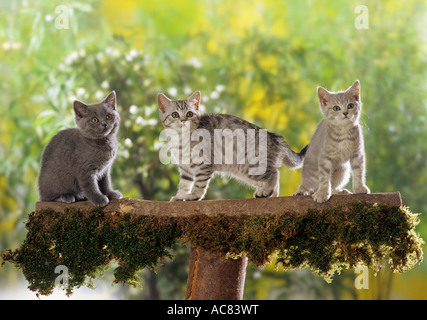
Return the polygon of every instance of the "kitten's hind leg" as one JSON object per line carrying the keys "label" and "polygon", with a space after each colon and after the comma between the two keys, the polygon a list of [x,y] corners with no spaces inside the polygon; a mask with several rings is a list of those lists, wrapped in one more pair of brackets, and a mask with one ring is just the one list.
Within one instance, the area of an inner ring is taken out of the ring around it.
{"label": "kitten's hind leg", "polygon": [[350,169],[348,163],[345,163],[345,164],[334,171],[331,177],[331,190],[332,194],[338,194],[343,195],[350,194],[352,193],[348,190],[344,188],[348,182],[350,178]]}
{"label": "kitten's hind leg", "polygon": [[61,195],[55,199],[54,200],[55,202],[59,202],[70,203],[74,203],[76,200],[74,195],[70,194],[63,194],[65,195]]}
{"label": "kitten's hind leg", "polygon": [[81,192],[81,193],[76,194],[75,196],[75,200],[76,202],[79,201],[87,201],[87,199],[85,195],[83,195],[85,194]]}
{"label": "kitten's hind leg", "polygon": [[257,175],[256,180],[257,180],[255,184],[256,188],[256,190],[254,193],[254,198],[263,198],[270,197],[274,196],[277,197],[279,192],[279,177],[280,175],[278,170],[274,171],[270,171],[263,175],[259,177]]}
{"label": "kitten's hind leg", "polygon": [[278,169],[277,174],[276,184],[273,192],[274,193],[270,196],[274,197],[278,197],[279,196],[280,186],[280,172]]}

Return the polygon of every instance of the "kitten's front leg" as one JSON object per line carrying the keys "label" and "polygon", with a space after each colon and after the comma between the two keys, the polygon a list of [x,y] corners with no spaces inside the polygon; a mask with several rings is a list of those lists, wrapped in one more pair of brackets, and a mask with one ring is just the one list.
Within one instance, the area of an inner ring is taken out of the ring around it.
{"label": "kitten's front leg", "polygon": [[178,191],[176,195],[169,200],[172,201],[182,201],[186,200],[186,196],[190,191],[194,181],[193,177],[189,172],[185,172],[181,170],[180,171],[180,181],[178,187]]}
{"label": "kitten's front leg", "polygon": [[319,179],[318,190],[313,194],[313,198],[315,202],[322,203],[328,201],[331,196],[331,183],[332,163],[330,159],[324,157],[320,157],[318,171]]}
{"label": "kitten's front leg", "polygon": [[92,174],[91,175],[83,176],[80,177],[78,183],[87,199],[93,204],[95,205],[106,206],[109,202],[109,201],[108,197],[101,193],[96,176],[96,175]]}
{"label": "kitten's front leg", "polygon": [[350,162],[353,175],[353,191],[356,193],[370,193],[370,189],[366,186],[365,179],[365,157],[363,153],[361,152],[357,152],[350,160]]}
{"label": "kitten's front leg", "polygon": [[117,190],[113,190],[111,184],[110,167],[106,172],[104,176],[99,180],[98,184],[101,192],[108,197],[109,200],[116,199],[120,199],[124,196]]}
{"label": "kitten's front leg", "polygon": [[195,178],[195,182],[193,187],[193,191],[185,196],[185,200],[188,201],[194,201],[203,199],[206,193],[210,180],[212,176],[212,171],[208,170],[210,171],[203,171],[196,174]]}

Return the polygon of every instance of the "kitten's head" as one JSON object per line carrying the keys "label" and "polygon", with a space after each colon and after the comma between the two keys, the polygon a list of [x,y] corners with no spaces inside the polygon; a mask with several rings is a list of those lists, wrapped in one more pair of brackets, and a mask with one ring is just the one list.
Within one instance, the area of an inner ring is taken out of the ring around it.
{"label": "kitten's head", "polygon": [[324,116],[324,118],[337,124],[338,125],[343,125],[347,123],[357,123],[360,116],[362,104],[360,98],[360,83],[358,79],[345,91],[335,92],[330,92],[321,87],[318,87],[318,95],[320,103],[320,108]]}
{"label": "kitten's head", "polygon": [[191,131],[197,128],[199,124],[201,115],[199,109],[201,97],[200,91],[195,91],[189,98],[185,100],[172,100],[167,97],[161,93],[158,94],[157,99],[159,110],[159,115],[164,127],[174,129],[181,133],[182,127],[187,128]]}
{"label": "kitten's head", "polygon": [[77,100],[74,103],[75,121],[82,134],[86,137],[92,139],[101,139],[117,133],[119,126],[120,117],[117,111],[116,96],[115,92],[113,90],[105,99],[98,103],[90,104],[86,104]]}

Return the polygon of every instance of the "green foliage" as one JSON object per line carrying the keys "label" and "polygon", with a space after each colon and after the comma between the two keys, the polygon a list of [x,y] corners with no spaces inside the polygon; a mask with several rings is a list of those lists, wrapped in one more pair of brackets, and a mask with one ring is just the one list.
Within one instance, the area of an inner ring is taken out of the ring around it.
{"label": "green foliage", "polygon": [[285,270],[307,267],[330,282],[335,272],[344,268],[353,268],[358,265],[365,265],[377,271],[381,268],[381,260],[388,259],[393,272],[403,273],[422,261],[422,240],[415,232],[415,227],[419,222],[417,217],[406,208],[356,203],[341,211],[332,209],[321,212],[311,210],[304,214],[290,212],[274,215],[215,216],[197,215],[190,217],[158,217],[115,213],[105,214],[98,206],[86,212],[70,210],[63,214],[47,210],[31,213],[26,226],[28,230],[26,239],[19,249],[2,252],[2,260],[13,263],[22,270],[30,285],[29,289],[45,295],[52,293],[55,283],[55,266],[62,265],[68,267],[70,276],[67,294],[71,294],[73,289],[91,283],[92,279],[101,276],[113,259],[119,264],[114,273],[116,283],[138,286],[140,282],[137,272],[145,268],[155,269],[164,258],[173,258],[169,250],[180,237],[194,246],[208,250],[225,252],[231,258],[245,254],[255,266],[265,265],[272,258]]}
{"label": "green foliage", "polygon": [[118,266],[115,270],[115,282],[139,286],[141,279],[134,273],[145,268],[155,269],[159,264],[158,259],[167,257],[172,258],[167,249],[171,247],[179,235],[176,225],[168,218],[157,220],[149,217],[125,215],[106,215],[97,207],[85,213],[79,211],[69,210],[64,214],[46,210],[30,214],[26,227],[28,231],[27,236],[20,249],[13,251],[7,250],[2,256],[4,260],[16,263],[22,270],[30,284],[29,289],[45,295],[51,293],[54,287],[56,274],[52,272],[57,265],[63,265],[70,269],[69,287],[67,294],[71,293],[73,288],[77,288],[85,284],[90,284],[92,279],[101,276],[113,259],[118,262]]}

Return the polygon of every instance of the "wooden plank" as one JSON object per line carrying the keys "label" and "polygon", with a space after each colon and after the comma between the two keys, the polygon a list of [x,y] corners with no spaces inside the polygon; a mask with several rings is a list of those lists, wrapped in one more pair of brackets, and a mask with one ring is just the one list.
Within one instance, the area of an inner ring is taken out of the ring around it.
{"label": "wooden plank", "polygon": [[[117,200],[113,200],[102,210],[107,213],[126,213],[139,214],[153,216],[166,216],[181,217],[190,216],[196,214],[204,214],[210,216],[221,214],[232,216],[239,215],[279,214],[286,211],[293,211],[299,213],[304,213],[311,208],[320,211],[332,208],[345,208],[348,204],[360,201],[372,204],[377,203],[393,206],[402,206],[402,200],[399,192],[393,192],[389,193],[358,194],[344,195],[333,195],[329,201],[321,204],[314,202],[311,196],[289,196],[285,197],[238,199],[190,201],[179,202],[159,201],[143,200],[128,198]],[[94,207],[91,203],[86,201],[69,204],[58,202],[37,202],[35,210],[51,209],[57,212],[64,212],[66,208],[78,209],[85,211]]]}

